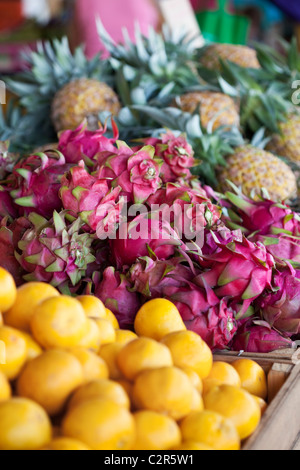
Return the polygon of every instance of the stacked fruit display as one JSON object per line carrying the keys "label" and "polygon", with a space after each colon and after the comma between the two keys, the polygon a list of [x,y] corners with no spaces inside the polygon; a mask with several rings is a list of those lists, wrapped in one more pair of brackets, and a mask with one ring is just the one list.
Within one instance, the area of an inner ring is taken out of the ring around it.
{"label": "stacked fruit display", "polygon": [[297,191],[298,110],[291,100],[293,82],[300,72],[298,56],[293,42],[283,56],[265,50],[217,45],[198,49],[182,35],[149,33],[149,38],[143,38],[137,29],[135,43],[114,44],[100,23],[98,31],[111,56],[106,60],[98,56],[88,61],[81,47],[72,54],[66,40],[40,45],[38,51],[28,57],[29,68],[22,76],[7,80],[7,85],[19,98],[18,106],[10,108],[7,121],[1,120],[3,142],[1,146],[0,229],[1,265],[13,275],[18,286],[26,282],[47,282],[64,295],[77,296],[93,294],[115,314],[121,328],[133,330],[137,313],[144,303],[156,298],[165,298],[176,306],[186,327],[201,336],[211,349],[230,349],[257,352],[293,347],[300,334],[300,219],[294,201]]}
{"label": "stacked fruit display", "polygon": [[71,297],[60,294],[52,285],[44,283],[26,283],[17,289],[11,274],[0,268],[0,306],[3,316],[0,327],[0,340],[4,351],[0,366],[0,450],[239,450],[246,438],[254,433],[267,406],[268,389],[265,372],[255,361],[240,358],[231,364],[214,360],[210,348],[196,333],[187,330],[175,305],[165,299],[154,299],[144,304],[137,313],[133,330],[120,329],[116,317],[94,296]]}

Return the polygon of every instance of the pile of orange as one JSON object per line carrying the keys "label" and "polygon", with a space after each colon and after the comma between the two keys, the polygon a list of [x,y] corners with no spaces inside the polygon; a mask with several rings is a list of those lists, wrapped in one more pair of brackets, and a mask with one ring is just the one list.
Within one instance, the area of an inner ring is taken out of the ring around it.
{"label": "pile of orange", "polygon": [[176,307],[165,299],[151,300],[142,306],[136,317],[134,331],[121,330],[116,317],[94,296],[69,297],[62,295],[52,286],[37,282],[27,283],[17,289],[11,276],[0,267],[0,341],[5,347],[5,357],[0,366],[0,450],[240,450],[244,440],[256,430],[266,406],[267,386],[264,370],[254,361],[240,358],[232,363],[216,362],[209,347],[196,333],[187,330]]}

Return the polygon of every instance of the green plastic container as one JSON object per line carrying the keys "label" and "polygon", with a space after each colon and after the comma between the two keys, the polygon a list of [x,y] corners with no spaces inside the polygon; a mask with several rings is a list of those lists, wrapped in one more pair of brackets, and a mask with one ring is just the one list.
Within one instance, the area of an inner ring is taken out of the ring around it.
{"label": "green plastic container", "polygon": [[241,15],[233,14],[228,11],[228,0],[218,0],[219,7],[217,10],[196,12],[196,17],[204,39],[208,42],[213,42],[246,45],[250,26],[250,20],[246,17]]}

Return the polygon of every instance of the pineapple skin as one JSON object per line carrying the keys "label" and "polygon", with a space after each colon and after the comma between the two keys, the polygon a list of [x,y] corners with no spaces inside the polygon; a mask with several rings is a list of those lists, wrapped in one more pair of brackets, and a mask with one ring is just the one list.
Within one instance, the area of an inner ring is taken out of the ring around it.
{"label": "pineapple skin", "polygon": [[121,107],[118,97],[114,90],[105,83],[97,80],[83,78],[72,81],[66,85],[56,93],[52,103],[51,118],[54,126],[57,132],[65,130],[74,130],[86,119],[91,120],[97,116],[100,111],[109,111],[113,115],[119,114]]}
{"label": "pineapple skin", "polygon": [[300,115],[298,114],[289,116],[286,122],[279,123],[279,127],[280,133],[273,135],[271,140],[267,145],[267,149],[273,153],[280,156],[284,157],[296,163],[300,163]]}
{"label": "pineapple skin", "polygon": [[228,44],[216,44],[209,45],[201,58],[201,64],[205,67],[212,70],[220,70],[220,64],[219,59],[226,60],[233,62],[241,67],[248,68],[260,69],[261,67],[257,57],[256,51],[248,46]]}
{"label": "pineapple skin", "polygon": [[261,189],[265,188],[268,192],[271,199],[277,202],[286,201],[294,197],[297,193],[297,187],[296,176],[288,165],[271,153],[249,145],[248,146],[237,148],[234,154],[230,155],[227,159],[227,167],[222,168],[218,173],[218,178],[221,191],[226,192],[229,188],[226,180],[230,181],[242,189],[243,193],[249,197],[253,191],[257,199],[261,193]]}
{"label": "pineapple skin", "polygon": [[235,126],[239,127],[240,123],[240,118],[238,110],[238,107],[233,99],[229,96],[222,93],[212,92],[190,92],[183,95],[179,98],[178,103],[179,107],[185,112],[194,113],[194,112],[200,104],[200,113],[201,123],[204,128],[207,128],[210,122],[213,121],[213,130],[214,130],[222,126],[229,127]]}

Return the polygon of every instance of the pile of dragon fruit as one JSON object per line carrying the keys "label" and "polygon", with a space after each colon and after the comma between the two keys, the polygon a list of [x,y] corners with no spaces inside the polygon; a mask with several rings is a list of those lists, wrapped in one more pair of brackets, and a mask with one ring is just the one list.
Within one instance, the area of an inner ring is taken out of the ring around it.
{"label": "pile of dragon fruit", "polygon": [[[56,148],[21,157],[16,164],[6,148],[1,150],[1,250],[0,265],[12,273],[18,285],[30,281],[49,282],[66,295],[95,294],[116,315],[121,328],[132,329],[136,313],[142,304],[152,298],[167,298],[176,305],[188,329],[195,331],[208,343],[212,350],[228,350],[266,353],[276,349],[295,347],[300,336],[300,249],[300,216],[286,205],[271,201],[263,191],[261,197],[246,198],[235,186],[224,195],[202,184],[190,171],[197,163],[193,150],[183,135],[175,135],[167,130],[158,138],[149,138],[130,146],[118,139],[118,130],[112,121],[115,136],[109,138],[105,128],[90,132],[84,125],[74,131],[63,131]],[[184,213],[188,232],[179,233],[177,221]],[[141,224],[145,227],[140,237],[135,237]],[[128,216],[124,223],[124,207]]]}

